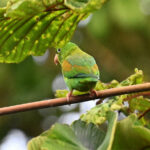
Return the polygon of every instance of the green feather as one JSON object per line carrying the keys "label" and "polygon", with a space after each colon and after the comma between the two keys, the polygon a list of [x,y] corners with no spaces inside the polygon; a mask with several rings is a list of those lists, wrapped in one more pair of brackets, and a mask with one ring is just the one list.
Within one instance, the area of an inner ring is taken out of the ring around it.
{"label": "green feather", "polygon": [[96,84],[99,79],[99,71],[94,58],[88,54],[82,51],[76,44],[70,42],[64,46],[58,54],[59,61],[61,65],[64,78],[65,81],[70,90],[77,89],[75,90],[82,91],[88,91],[94,88]]}

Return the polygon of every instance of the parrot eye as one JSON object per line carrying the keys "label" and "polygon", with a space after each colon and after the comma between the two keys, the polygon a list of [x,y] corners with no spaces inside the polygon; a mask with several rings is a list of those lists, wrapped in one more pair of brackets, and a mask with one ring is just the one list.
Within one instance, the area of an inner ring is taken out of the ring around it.
{"label": "parrot eye", "polygon": [[60,53],[61,49],[57,49],[57,52]]}

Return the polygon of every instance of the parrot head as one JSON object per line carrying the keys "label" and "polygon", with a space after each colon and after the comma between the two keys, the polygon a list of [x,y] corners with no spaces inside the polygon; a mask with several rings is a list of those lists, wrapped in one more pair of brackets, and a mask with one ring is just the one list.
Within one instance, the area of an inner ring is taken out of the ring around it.
{"label": "parrot head", "polygon": [[57,49],[57,53],[54,58],[54,62],[57,66],[58,63],[62,64],[62,63],[65,59],[65,58],[71,54],[76,48],[77,48],[79,47],[75,44],[71,42],[68,42],[65,46],[60,49]]}

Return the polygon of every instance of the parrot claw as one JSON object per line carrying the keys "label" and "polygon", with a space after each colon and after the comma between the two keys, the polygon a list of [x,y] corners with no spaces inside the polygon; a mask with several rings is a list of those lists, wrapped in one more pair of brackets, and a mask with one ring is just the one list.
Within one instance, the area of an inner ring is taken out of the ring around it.
{"label": "parrot claw", "polygon": [[72,92],[74,91],[70,91],[67,95],[67,102],[70,103],[70,97],[72,96]]}
{"label": "parrot claw", "polygon": [[90,95],[93,97],[97,97],[98,95],[96,90],[90,90]]}

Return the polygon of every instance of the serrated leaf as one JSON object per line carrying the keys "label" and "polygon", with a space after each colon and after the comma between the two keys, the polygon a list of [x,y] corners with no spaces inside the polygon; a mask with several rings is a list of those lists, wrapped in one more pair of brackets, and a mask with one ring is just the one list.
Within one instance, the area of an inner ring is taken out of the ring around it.
{"label": "serrated leaf", "polygon": [[83,12],[93,11],[94,10],[99,9],[106,0],[65,0],[65,5],[70,8],[76,11]]}
{"label": "serrated leaf", "polygon": [[[80,20],[86,18],[89,14],[91,12],[98,6],[102,4],[102,0],[96,0],[97,5],[96,6],[94,0],[89,0],[84,2],[87,8],[81,8],[85,11],[81,12],[76,11],[76,9],[72,9],[67,5],[68,1],[58,0],[50,1],[52,0],[41,0],[43,1],[35,0],[9,0],[6,8],[2,8],[5,10],[0,9],[0,63],[17,63],[23,60],[30,55],[43,55],[48,48],[52,47],[56,48],[61,47],[70,40]],[[88,10],[86,9],[92,7],[93,9]],[[78,2],[83,2],[79,0]],[[94,2],[94,6],[93,3]]]}
{"label": "serrated leaf", "polygon": [[6,15],[5,13],[6,17],[14,18],[12,17],[16,18],[21,17],[19,18],[25,17],[32,16],[37,14],[45,10],[46,9],[42,3],[42,1],[24,0],[10,0],[8,3],[7,8]]}
{"label": "serrated leaf", "polygon": [[138,84],[143,83],[143,77],[144,79],[143,71],[141,70],[137,70],[139,69],[135,68],[135,74],[134,74],[130,76],[125,80],[120,83],[122,87],[123,86],[126,86]]}
{"label": "serrated leaf", "polygon": [[61,11],[56,11],[52,13],[46,12],[40,13],[39,15],[32,17],[24,19],[10,19],[4,23],[2,24],[0,23],[0,55],[0,62],[11,63],[15,62],[19,62],[21,61],[29,55],[40,55],[44,54],[47,48],[52,47],[58,47],[62,45],[68,41],[72,35],[78,23],[83,16],[84,15],[79,15],[75,14],[74,15],[72,11],[63,10],[59,10]]}
{"label": "serrated leaf", "polygon": [[96,150],[99,145],[100,144],[101,144],[104,138],[105,134],[105,132],[93,124],[87,124],[85,123],[80,120],[73,122],[72,126],[60,124],[56,124],[49,130],[43,133],[39,136],[35,138],[32,139],[28,144],[28,150],[71,150],[86,150],[90,149],[92,150]]}
{"label": "serrated leaf", "polygon": [[44,11],[54,10],[58,9],[57,10],[64,8],[65,8],[64,3],[64,1],[62,0],[39,0],[41,1],[37,0],[6,0],[8,1],[7,5],[6,9],[7,7],[6,16],[9,17],[20,17],[18,16],[22,17],[31,16],[35,15]]}
{"label": "serrated leaf", "polygon": [[47,149],[56,150],[56,149],[59,150],[59,149],[62,150],[68,149],[73,150],[85,150],[87,149],[83,148],[80,142],[80,141],[77,140],[75,135],[72,129],[67,125],[55,124],[51,129],[41,134],[40,136],[33,139],[29,142],[28,146],[28,150],[44,150],[42,149],[49,150]]}
{"label": "serrated leaf", "polygon": [[111,111],[107,113],[108,124],[107,131],[104,130],[101,126],[97,126],[91,123],[87,124],[87,123],[80,120],[75,121],[70,127],[69,125],[57,124],[53,125],[52,128],[43,133],[39,136],[35,138],[32,139],[28,144],[28,150],[110,150],[114,136],[117,118],[117,113]]}
{"label": "serrated leaf", "polygon": [[150,100],[147,98],[145,98],[142,96],[139,97],[130,99],[128,102],[129,104],[130,111],[134,112],[136,110],[141,111],[139,112],[145,111],[150,108]]}
{"label": "serrated leaf", "polygon": [[97,125],[101,125],[103,123],[107,120],[107,115],[109,111],[120,110],[122,107],[122,103],[119,102],[113,99],[110,99],[110,100],[105,103],[104,103],[97,105],[90,110],[80,116],[81,120],[87,122],[87,123],[91,123],[91,122]]}
{"label": "serrated leaf", "polygon": [[133,114],[131,115],[125,119],[117,123],[117,127],[116,129],[115,138],[113,144],[112,150],[139,150],[143,149],[148,148],[150,147],[150,130],[146,128],[138,123],[137,124],[138,120],[137,115]]}

